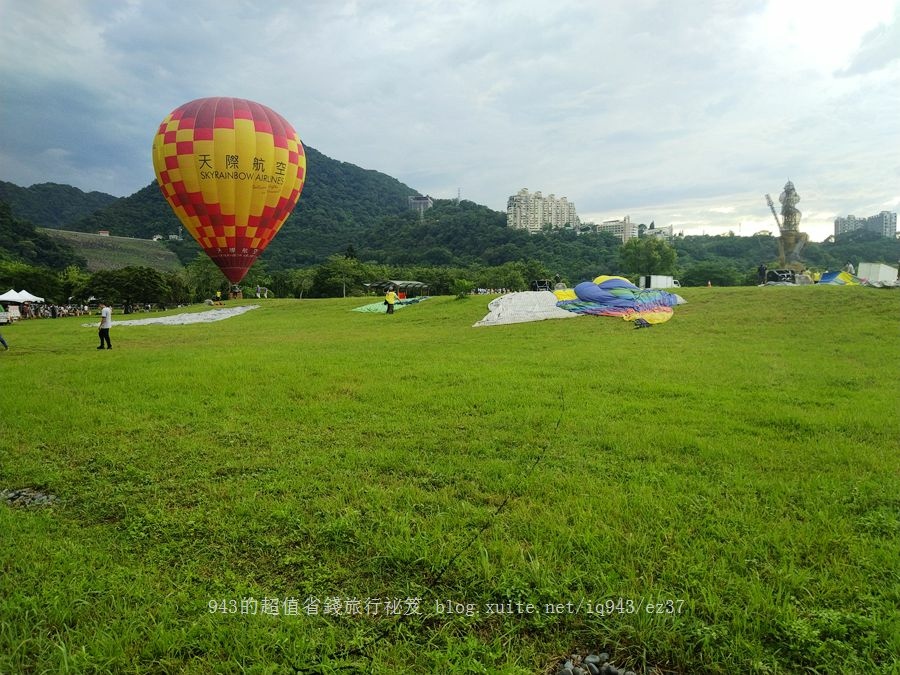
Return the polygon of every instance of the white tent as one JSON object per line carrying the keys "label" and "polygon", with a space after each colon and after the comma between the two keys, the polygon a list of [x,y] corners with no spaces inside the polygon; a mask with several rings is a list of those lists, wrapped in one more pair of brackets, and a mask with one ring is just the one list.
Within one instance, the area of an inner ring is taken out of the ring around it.
{"label": "white tent", "polygon": [[11,302],[18,303],[22,302],[19,293],[12,289],[0,295],[0,301],[7,302]]}
{"label": "white tent", "polygon": [[36,296],[32,294],[25,290],[19,290],[20,302],[37,302],[42,303],[44,302],[44,298]]}

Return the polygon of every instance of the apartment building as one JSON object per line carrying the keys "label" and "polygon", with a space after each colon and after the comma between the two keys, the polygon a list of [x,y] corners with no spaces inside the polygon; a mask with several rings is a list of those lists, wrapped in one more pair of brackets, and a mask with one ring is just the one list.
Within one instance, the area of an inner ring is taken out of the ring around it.
{"label": "apartment building", "polygon": [[554,229],[561,229],[565,228],[576,229],[580,223],[574,204],[565,197],[557,198],[553,193],[544,198],[541,191],[530,193],[527,188],[523,188],[515,195],[509,197],[507,207],[507,226],[514,229],[524,229],[531,233],[543,231],[547,227]]}
{"label": "apartment building", "polygon": [[629,239],[638,237],[638,226],[631,222],[630,216],[626,216],[621,220],[613,220],[605,221],[595,226],[595,232],[608,232],[620,238],[624,244]]}
{"label": "apartment building", "polygon": [[835,236],[849,232],[862,229],[877,233],[881,236],[889,238],[895,238],[897,234],[897,214],[894,212],[883,211],[878,214],[864,218],[858,218],[853,215],[836,218],[834,222],[834,232]]}

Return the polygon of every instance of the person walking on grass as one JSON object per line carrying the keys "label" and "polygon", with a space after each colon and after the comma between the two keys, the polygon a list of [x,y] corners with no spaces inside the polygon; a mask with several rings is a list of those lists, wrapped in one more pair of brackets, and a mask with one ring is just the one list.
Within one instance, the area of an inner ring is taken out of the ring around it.
{"label": "person walking on grass", "polygon": [[387,292],[385,296],[385,303],[387,306],[386,314],[394,314],[394,306],[397,300],[397,295],[394,291],[393,286],[389,286]]}
{"label": "person walking on grass", "polygon": [[110,307],[106,304],[102,302],[100,304],[101,310],[100,315],[101,317],[99,325],[98,323],[100,344],[97,348],[98,350],[107,349],[112,349],[109,333],[112,323],[111,316],[112,312]]}
{"label": "person walking on grass", "polygon": [[1,343],[4,349],[5,350],[9,350],[9,347],[7,343],[3,337],[1,333],[0,335],[0,345]]}

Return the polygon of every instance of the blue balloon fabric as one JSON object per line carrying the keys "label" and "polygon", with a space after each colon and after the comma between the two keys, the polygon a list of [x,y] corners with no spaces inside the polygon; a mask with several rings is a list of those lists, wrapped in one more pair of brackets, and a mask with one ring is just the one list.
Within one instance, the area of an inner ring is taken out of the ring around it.
{"label": "blue balloon fabric", "polygon": [[652,323],[660,323],[672,317],[672,308],[679,303],[678,297],[665,291],[654,289],[641,289],[624,279],[618,278],[609,278],[597,283],[590,281],[579,283],[574,289],[577,300],[559,301],[556,306],[578,313],[621,317],[627,320],[644,319]]}

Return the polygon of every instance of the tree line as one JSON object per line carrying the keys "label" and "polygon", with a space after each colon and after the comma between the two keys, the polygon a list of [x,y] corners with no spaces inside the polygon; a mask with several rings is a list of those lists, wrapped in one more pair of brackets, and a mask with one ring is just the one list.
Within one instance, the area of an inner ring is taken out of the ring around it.
{"label": "tree line", "polygon": [[[674,245],[653,237],[636,238],[600,251],[605,264],[593,265],[587,262],[574,274],[562,267],[555,267],[538,258],[505,260],[493,265],[473,256],[468,264],[389,264],[362,260],[352,244],[341,253],[329,255],[323,262],[305,267],[270,269],[266,260],[257,260],[241,283],[245,295],[253,296],[257,287],[266,287],[271,297],[312,298],[362,296],[370,293],[368,284],[385,279],[418,281],[427,285],[429,295],[457,294],[462,289],[477,288],[514,291],[527,290],[534,280],[546,279],[572,286],[601,274],[620,274],[635,280],[638,274],[660,274],[677,276],[683,286],[728,286],[756,284],[756,261],[769,262],[777,245],[771,236],[746,238],[711,236],[676,238]],[[0,288],[26,289],[55,303],[84,303],[96,298],[115,304],[148,304],[169,306],[203,301],[215,297],[218,290],[225,297],[232,288],[213,261],[199,252],[180,272],[161,272],[149,267],[127,267],[90,273],[73,263],[60,270],[8,258],[0,261]],[[844,238],[842,243],[813,246],[808,259],[821,261],[819,269],[840,269],[843,259],[878,261],[889,261],[891,256],[900,257],[900,242],[860,232]]]}

